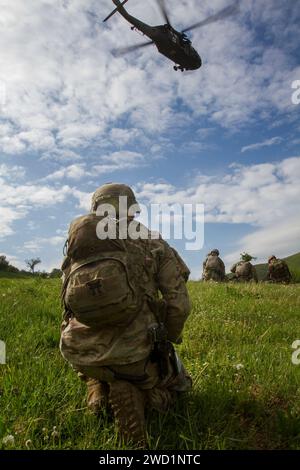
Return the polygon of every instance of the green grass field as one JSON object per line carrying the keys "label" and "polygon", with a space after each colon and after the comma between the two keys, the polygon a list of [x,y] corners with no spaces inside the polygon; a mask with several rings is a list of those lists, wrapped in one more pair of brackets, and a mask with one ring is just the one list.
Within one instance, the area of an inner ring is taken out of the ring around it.
{"label": "green grass field", "polygon": [[[149,445],[152,449],[300,449],[300,366],[291,364],[292,343],[300,337],[300,285],[219,285],[190,282],[189,288],[193,304],[193,310],[186,327],[184,343],[178,349],[194,380],[194,390],[178,402],[176,407],[163,417],[155,413],[148,417]],[[7,365],[0,365],[0,448],[29,449],[118,449],[119,445],[113,421],[104,413],[99,419],[88,413],[85,403],[85,388],[61,357],[58,348],[60,323],[59,280],[25,279],[2,279],[0,283],[0,339],[7,343]],[[2,443],[8,435],[14,436],[10,443]]]}

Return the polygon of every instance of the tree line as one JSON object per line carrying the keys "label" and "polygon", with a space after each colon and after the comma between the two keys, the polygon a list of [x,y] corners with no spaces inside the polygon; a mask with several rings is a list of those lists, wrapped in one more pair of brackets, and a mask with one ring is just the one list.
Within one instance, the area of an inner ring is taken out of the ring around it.
{"label": "tree line", "polygon": [[0,272],[13,273],[17,274],[17,273],[25,275],[35,275],[43,277],[49,277],[53,278],[56,277],[60,277],[62,274],[60,269],[55,268],[49,273],[45,271],[36,271],[36,266],[42,263],[41,258],[33,258],[24,260],[28,270],[21,270],[14,266],[10,263],[5,255],[0,255]]}

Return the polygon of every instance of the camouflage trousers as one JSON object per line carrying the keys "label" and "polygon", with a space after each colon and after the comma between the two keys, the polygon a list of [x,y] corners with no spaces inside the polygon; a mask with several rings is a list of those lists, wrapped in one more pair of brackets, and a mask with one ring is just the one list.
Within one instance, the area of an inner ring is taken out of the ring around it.
{"label": "camouflage trousers", "polygon": [[215,270],[205,270],[203,273],[203,280],[205,281],[209,281],[222,282],[225,280],[220,272],[219,272]]}
{"label": "camouflage trousers", "polygon": [[257,283],[257,281],[252,277],[251,277],[236,276],[231,279],[232,282],[243,283]]}
{"label": "camouflage trousers", "polygon": [[162,412],[166,411],[175,400],[177,393],[189,391],[192,387],[192,380],[190,376],[187,372],[179,358],[178,359],[178,373],[174,371],[174,367],[169,360],[167,375],[162,379],[160,377],[158,364],[147,359],[132,364],[107,367],[85,366],[75,369],[82,380],[96,379],[103,383],[112,384],[117,381],[127,381],[143,392],[146,408],[155,409]]}
{"label": "camouflage trousers", "polygon": [[279,278],[275,279],[273,278],[268,281],[269,283],[284,284],[289,284],[291,283],[291,279],[289,278]]}

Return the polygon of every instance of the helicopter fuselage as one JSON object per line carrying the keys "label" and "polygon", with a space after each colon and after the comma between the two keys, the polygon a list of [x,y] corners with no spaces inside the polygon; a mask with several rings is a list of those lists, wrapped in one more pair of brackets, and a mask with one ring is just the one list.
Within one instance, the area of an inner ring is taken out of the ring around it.
{"label": "helicopter fuselage", "polygon": [[171,26],[168,24],[156,26],[151,26],[134,17],[127,12],[124,7],[120,6],[119,2],[112,0],[118,7],[119,12],[133,27],[141,32],[154,42],[159,52],[175,63],[175,70],[179,69],[182,70],[195,70],[201,67],[202,63],[201,58],[195,49],[192,47],[191,42],[186,36],[186,35],[177,31]]}
{"label": "helicopter fuselage", "polygon": [[153,40],[159,52],[174,62],[181,70],[195,70],[201,67],[202,63],[200,56],[191,44],[187,37],[166,24],[167,25],[157,26],[153,27],[153,31],[151,39]]}

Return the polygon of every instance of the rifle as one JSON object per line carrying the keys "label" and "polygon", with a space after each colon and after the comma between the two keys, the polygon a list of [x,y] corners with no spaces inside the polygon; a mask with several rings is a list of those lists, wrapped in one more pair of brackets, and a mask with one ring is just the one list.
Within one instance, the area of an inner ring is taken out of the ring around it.
{"label": "rifle", "polygon": [[167,305],[165,300],[160,300],[156,301],[151,301],[150,306],[157,320],[157,324],[150,326],[148,332],[152,345],[152,350],[150,356],[150,361],[158,364],[160,380],[162,380],[168,375],[169,369],[169,364],[171,361],[176,377],[179,373],[178,360],[174,346],[168,339],[168,332],[165,323],[167,312]]}

